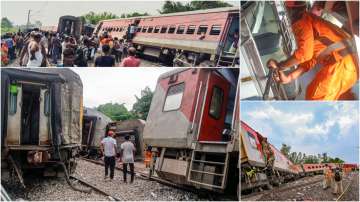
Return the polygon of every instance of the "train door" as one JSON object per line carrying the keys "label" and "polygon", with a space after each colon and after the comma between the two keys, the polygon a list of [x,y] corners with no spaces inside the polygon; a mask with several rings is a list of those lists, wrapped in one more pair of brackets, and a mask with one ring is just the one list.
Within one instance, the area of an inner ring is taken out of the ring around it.
{"label": "train door", "polygon": [[235,54],[237,48],[232,46],[234,46],[235,35],[237,35],[238,38],[239,36],[239,14],[232,14],[230,15],[229,16],[229,26],[227,31],[226,32],[226,36],[224,46],[224,51],[226,52]]}
{"label": "train door", "polygon": [[257,2],[247,2],[242,5],[243,10],[241,18],[241,43],[240,47],[241,51],[241,59],[247,66],[242,78],[243,82],[254,83],[253,85],[248,84],[248,91],[257,89],[258,93],[258,97],[254,96],[247,98],[250,99],[295,99],[299,92],[299,86],[297,81],[284,85],[275,84],[275,82],[267,82],[272,81],[272,77],[266,77],[269,73],[268,68],[266,68],[266,64],[269,59],[276,58],[279,62],[287,58],[295,48],[296,44],[289,25],[283,4],[279,2],[259,1]]}
{"label": "train door", "polygon": [[21,110],[20,129],[20,144],[25,145],[30,145],[49,144],[49,140],[48,136],[49,132],[49,124],[50,104],[50,100],[49,91],[41,85],[26,84],[22,84]]}
{"label": "train door", "polygon": [[222,141],[222,133],[225,126],[226,107],[227,107],[230,86],[229,82],[217,73],[215,71],[211,71],[209,75],[207,92],[206,92],[204,108],[201,121],[199,137],[198,138],[199,141]]}

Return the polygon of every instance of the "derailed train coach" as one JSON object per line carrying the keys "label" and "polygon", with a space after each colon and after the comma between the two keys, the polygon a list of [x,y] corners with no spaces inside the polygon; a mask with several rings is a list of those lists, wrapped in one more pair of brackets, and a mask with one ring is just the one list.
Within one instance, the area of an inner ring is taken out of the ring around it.
{"label": "derailed train coach", "polygon": [[145,125],[145,121],[141,119],[133,119],[131,120],[118,121],[109,123],[107,128],[115,133],[114,137],[117,143],[117,151],[121,151],[121,144],[126,141],[125,140],[125,136],[129,136],[129,140],[134,144],[136,149],[135,154],[135,161],[140,161],[144,160],[144,149],[146,149],[144,144],[143,137],[143,133]]}
{"label": "derailed train coach", "polygon": [[164,64],[178,66],[202,66],[206,67],[223,66],[238,66],[238,53],[236,37],[234,39],[234,34],[239,35],[239,7],[228,7],[176,13],[153,16],[148,16],[118,19],[105,20],[100,22],[95,29],[94,33],[100,36],[105,31],[113,37],[125,38],[130,25],[136,26],[136,32],[132,40],[132,42],[140,54],[151,56],[157,58]]}
{"label": "derailed train coach", "polygon": [[273,185],[277,185],[289,180],[294,180],[302,170],[294,164],[284,155],[272,145],[270,144],[271,149],[273,150],[275,159],[273,168],[274,172],[266,172],[265,166],[264,153],[262,149],[261,143],[264,137],[244,122],[241,121],[240,137],[241,159],[241,175],[240,179],[241,183],[241,189],[242,191],[251,189],[259,187],[270,187]]}
{"label": "derailed train coach", "polygon": [[239,184],[239,144],[238,140],[239,114],[238,96],[239,92],[239,69],[178,69],[162,74],[159,79],[154,94],[144,131],[144,144],[152,146],[153,158],[151,164],[151,172],[166,180],[186,186],[191,186],[202,189],[236,194]]}
{"label": "derailed train coach", "polygon": [[1,146],[2,176],[8,176],[10,169],[14,169],[22,183],[22,174],[31,169],[36,169],[41,170],[45,174],[61,172],[73,172],[76,166],[75,157],[79,149],[81,143],[82,107],[82,83],[80,77],[75,73],[69,69],[46,69],[42,68],[26,69],[1,68],[1,73],[1,139]]}
{"label": "derailed train coach", "polygon": [[101,140],[104,138],[106,133],[108,129],[108,125],[111,121],[112,122],[111,118],[100,112],[95,109],[87,108],[85,108],[83,114],[82,137],[81,150],[80,154],[83,156],[91,158],[95,158],[95,159],[102,156],[100,149]]}

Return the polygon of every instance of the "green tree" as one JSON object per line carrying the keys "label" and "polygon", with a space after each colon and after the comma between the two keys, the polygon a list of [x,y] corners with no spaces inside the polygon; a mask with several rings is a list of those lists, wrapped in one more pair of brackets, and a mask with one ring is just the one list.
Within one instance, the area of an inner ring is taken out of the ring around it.
{"label": "green tree", "polygon": [[13,26],[12,22],[6,17],[3,17],[1,20],[1,27],[3,27],[12,28]]}
{"label": "green tree", "polygon": [[[149,16],[149,15],[146,11],[145,13],[133,12],[134,13],[126,14],[126,19],[127,18],[135,17],[144,16]],[[124,16],[125,16],[125,14],[122,14],[121,17]]]}
{"label": "green tree", "polygon": [[166,0],[161,9],[157,11],[161,14],[173,13],[180,12],[197,10],[206,9],[216,8],[223,7],[231,7],[232,5],[226,2],[220,1],[200,1],[194,0],[185,4],[184,4],[181,2],[172,1]]}
{"label": "green tree", "polygon": [[88,23],[93,24],[97,24],[99,22],[103,20],[119,18],[118,16],[110,12],[94,13],[96,12],[91,11],[90,12],[82,16],[84,20]]}
{"label": "green tree", "polygon": [[139,97],[135,95],[137,101],[134,103],[131,113],[132,111],[133,116],[141,119],[146,120],[148,113],[150,109],[151,101],[152,101],[153,93],[149,87],[144,87],[146,88],[142,90],[141,93],[140,97]]}
{"label": "green tree", "polygon": [[105,103],[107,104],[99,105],[97,108],[97,110],[103,113],[108,116],[113,120],[115,121],[126,120],[130,119],[133,117],[132,115],[124,105],[124,103],[120,104],[116,103]]}
{"label": "green tree", "polygon": [[289,157],[290,152],[291,148],[291,146],[289,146],[283,143],[281,149],[280,148],[281,153],[285,155],[287,157]]}

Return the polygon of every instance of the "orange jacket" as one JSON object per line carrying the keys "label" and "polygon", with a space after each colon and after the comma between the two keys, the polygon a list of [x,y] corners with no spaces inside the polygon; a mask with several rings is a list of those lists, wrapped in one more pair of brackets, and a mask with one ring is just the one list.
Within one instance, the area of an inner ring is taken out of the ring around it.
{"label": "orange jacket", "polygon": [[[330,56],[320,59],[317,57],[329,44],[352,38],[347,33],[322,19],[309,13],[304,13],[301,19],[294,23],[292,27],[297,43],[298,48],[294,52],[293,56],[301,63],[298,68],[302,68],[307,71],[314,67],[318,62],[322,67],[313,80],[308,86],[306,92],[306,99],[313,100],[337,100],[355,84],[358,78],[358,72],[353,55],[349,55],[342,57],[337,51],[333,51]],[[324,39],[331,42],[327,44],[324,44]]]}

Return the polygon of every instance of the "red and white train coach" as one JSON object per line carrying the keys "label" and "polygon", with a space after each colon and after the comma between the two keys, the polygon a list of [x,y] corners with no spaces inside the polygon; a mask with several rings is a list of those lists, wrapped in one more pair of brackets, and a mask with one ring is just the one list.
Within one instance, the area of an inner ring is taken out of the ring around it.
{"label": "red and white train coach", "polygon": [[240,137],[241,159],[241,190],[245,190],[257,187],[268,186],[281,183],[287,180],[293,179],[297,176],[300,171],[300,169],[294,164],[284,155],[272,145],[270,144],[275,156],[274,168],[274,172],[265,172],[265,165],[264,154],[262,150],[261,142],[264,137],[244,122],[241,121]]}
{"label": "red and white train coach", "polygon": [[134,24],[137,28],[136,33],[132,41],[137,50],[143,54],[152,56],[157,58],[164,63],[181,65],[188,66],[202,65],[205,66],[235,66],[238,61],[238,55],[235,49],[231,49],[235,33],[239,33],[239,7],[228,7],[226,8],[220,8],[176,13],[154,16],[139,17],[119,19],[105,20],[100,22],[95,30],[95,34],[100,35],[106,31],[113,37],[123,38],[126,34],[129,25]]}
{"label": "red and white train coach", "polygon": [[160,76],[155,90],[143,135],[144,143],[153,147],[152,171],[162,178],[179,184],[193,186],[197,188],[223,192],[228,191],[235,195],[238,186],[239,168],[238,160],[239,150],[238,134],[239,116],[239,84],[238,80],[239,70],[234,68],[224,69],[187,69],[183,68],[171,71]]}

